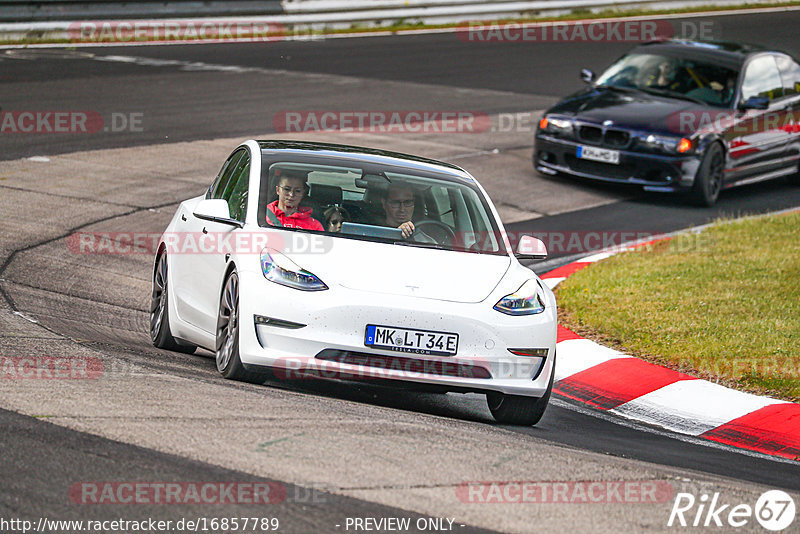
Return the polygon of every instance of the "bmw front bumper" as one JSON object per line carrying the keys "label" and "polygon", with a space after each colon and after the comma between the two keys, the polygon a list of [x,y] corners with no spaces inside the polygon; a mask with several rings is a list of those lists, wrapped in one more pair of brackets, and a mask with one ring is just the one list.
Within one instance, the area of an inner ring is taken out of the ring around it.
{"label": "bmw front bumper", "polygon": [[626,150],[618,150],[620,154],[619,165],[577,158],[577,150],[581,143],[541,133],[536,133],[533,155],[533,167],[542,173],[552,175],[559,173],[606,182],[621,183],[643,186],[645,190],[664,192],[684,192],[692,187],[700,162],[696,155],[664,155]]}

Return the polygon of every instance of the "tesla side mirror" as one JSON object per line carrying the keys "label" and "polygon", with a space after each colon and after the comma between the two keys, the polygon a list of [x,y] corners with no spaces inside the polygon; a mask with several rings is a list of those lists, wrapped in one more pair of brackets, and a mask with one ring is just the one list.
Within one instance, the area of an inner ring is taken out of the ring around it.
{"label": "tesla side mirror", "polygon": [[200,219],[242,227],[244,225],[239,221],[231,218],[227,201],[220,199],[203,199],[198,203],[193,212],[194,216]]}
{"label": "tesla side mirror", "polygon": [[596,77],[595,73],[591,70],[585,68],[580,70],[580,76],[581,80],[588,84],[594,83]]}
{"label": "tesla side mirror", "polygon": [[769,105],[769,99],[765,97],[752,96],[742,103],[740,107],[745,110],[749,109],[764,110],[768,109]]}
{"label": "tesla side mirror", "polygon": [[518,259],[530,259],[539,260],[547,258],[547,249],[544,243],[540,239],[526,235],[522,235],[517,246],[516,254],[515,254]]}

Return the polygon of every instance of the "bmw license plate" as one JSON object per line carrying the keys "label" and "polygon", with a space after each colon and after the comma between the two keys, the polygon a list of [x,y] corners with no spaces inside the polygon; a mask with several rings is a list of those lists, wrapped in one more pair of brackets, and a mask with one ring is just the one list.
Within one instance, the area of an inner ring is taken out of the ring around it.
{"label": "bmw license plate", "polygon": [[366,325],[365,346],[400,352],[426,355],[453,356],[457,351],[459,336],[455,333],[407,329],[377,325]]}
{"label": "bmw license plate", "polygon": [[613,164],[619,164],[620,157],[620,153],[619,151],[579,145],[577,148],[577,152],[576,156],[579,158]]}

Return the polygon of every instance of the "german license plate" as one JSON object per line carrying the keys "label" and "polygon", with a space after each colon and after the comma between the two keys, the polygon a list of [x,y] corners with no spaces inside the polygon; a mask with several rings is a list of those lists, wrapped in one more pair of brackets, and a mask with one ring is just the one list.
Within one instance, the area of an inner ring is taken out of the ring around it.
{"label": "german license plate", "polygon": [[457,353],[459,336],[455,333],[419,330],[377,325],[366,325],[365,346],[400,352],[428,355],[451,356]]}
{"label": "german license plate", "polygon": [[579,158],[613,164],[619,164],[620,156],[620,152],[618,151],[594,147],[578,145],[577,150],[577,157]]}

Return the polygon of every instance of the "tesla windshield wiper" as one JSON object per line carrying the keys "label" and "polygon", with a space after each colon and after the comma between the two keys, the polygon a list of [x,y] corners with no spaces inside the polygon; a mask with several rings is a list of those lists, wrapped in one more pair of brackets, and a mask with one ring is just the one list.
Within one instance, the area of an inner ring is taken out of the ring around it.
{"label": "tesla windshield wiper", "polygon": [[640,90],[653,94],[674,98],[686,100],[702,105],[708,105],[708,103],[701,100],[684,94],[662,89],[647,87]]}
{"label": "tesla windshield wiper", "polygon": [[394,244],[397,245],[408,246],[412,246],[426,248],[432,248],[442,250],[452,250],[451,248],[435,243],[418,242],[408,241],[395,241]]}

